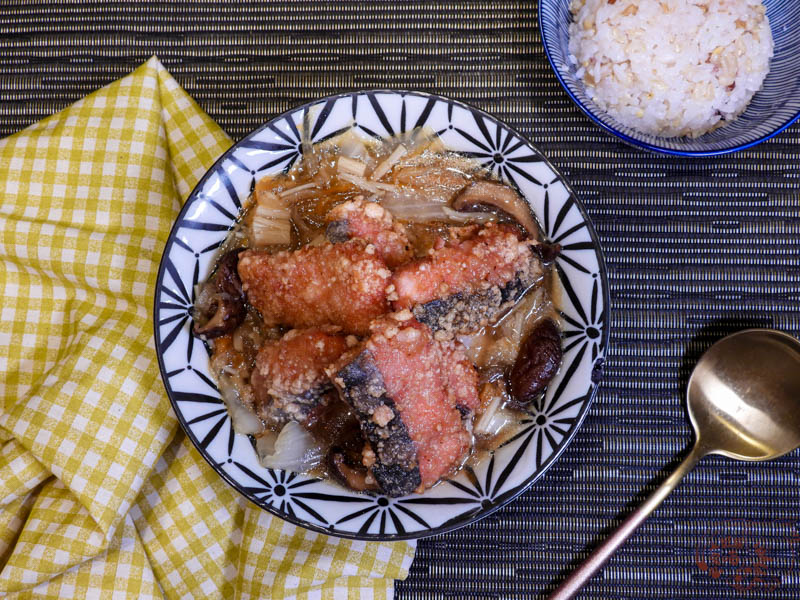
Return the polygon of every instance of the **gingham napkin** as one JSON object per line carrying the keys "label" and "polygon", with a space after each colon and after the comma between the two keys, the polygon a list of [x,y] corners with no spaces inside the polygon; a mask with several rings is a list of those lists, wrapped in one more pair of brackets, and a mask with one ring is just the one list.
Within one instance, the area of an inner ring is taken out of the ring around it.
{"label": "gingham napkin", "polygon": [[346,541],[310,532],[277,519],[241,498],[206,464],[179,429],[160,380],[152,338],[152,301],[158,263],[173,219],[198,178],[232,142],[182,90],[155,57],[128,76],[88,96],[67,109],[0,142],[0,285],[3,293],[0,332],[0,596],[59,598],[287,598],[392,597],[393,579],[405,577],[413,556],[414,544]]}

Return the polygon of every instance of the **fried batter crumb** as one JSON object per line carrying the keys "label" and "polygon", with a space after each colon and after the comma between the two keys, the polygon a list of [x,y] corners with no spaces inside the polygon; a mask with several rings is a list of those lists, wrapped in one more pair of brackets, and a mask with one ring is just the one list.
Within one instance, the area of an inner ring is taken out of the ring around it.
{"label": "fried batter crumb", "polygon": [[390,269],[410,261],[413,257],[413,250],[402,225],[394,220],[390,212],[377,203],[358,199],[337,205],[325,216],[329,226],[329,239],[337,242],[344,233],[351,238],[361,238],[371,243],[367,248],[368,253],[377,252]]}
{"label": "fried batter crumb", "polygon": [[430,486],[459,465],[467,453],[471,444],[470,435],[463,421],[459,406],[472,410],[478,406],[477,373],[457,342],[437,342],[428,328],[414,319],[404,320],[403,327],[393,336],[386,333],[397,328],[394,316],[377,319],[371,326],[372,335],[365,344],[382,376],[387,396],[392,399],[416,447],[421,481],[420,491]]}
{"label": "fried batter crumb", "polygon": [[305,247],[293,252],[270,253],[250,250],[242,253],[238,267],[244,290],[250,303],[259,311],[266,325],[270,326],[280,324],[295,327],[310,327],[324,325],[339,325],[347,333],[362,334],[367,333],[370,321],[388,311],[386,290],[391,274],[380,258],[367,252],[367,243],[359,238],[344,243]]}
{"label": "fried batter crumb", "polygon": [[260,348],[251,377],[255,398],[256,413],[266,422],[277,426],[288,420],[305,421],[310,412],[332,386],[325,369],[339,358],[348,348],[346,339],[338,327],[326,326],[322,327],[288,331],[280,340],[267,340]]}
{"label": "fried batter crumb", "polygon": [[398,299],[393,302],[395,310],[407,308],[458,293],[469,293],[496,285],[502,286],[512,280],[531,260],[530,242],[521,242],[510,228],[489,223],[475,232],[471,237],[449,242],[434,251],[427,257],[413,261],[398,268],[393,275],[392,282]]}

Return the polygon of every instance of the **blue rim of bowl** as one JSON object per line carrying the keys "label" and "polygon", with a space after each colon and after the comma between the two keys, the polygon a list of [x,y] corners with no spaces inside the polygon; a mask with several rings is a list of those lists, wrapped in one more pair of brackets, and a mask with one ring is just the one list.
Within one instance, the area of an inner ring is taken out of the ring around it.
{"label": "blue rim of bowl", "polygon": [[599,346],[603,356],[604,366],[607,361],[610,320],[610,295],[605,257],[593,224],[583,204],[563,175],[538,148],[516,130],[501,120],[470,104],[435,94],[425,92],[379,88],[340,93],[316,99],[291,108],[277,115],[236,142],[222,154],[198,181],[176,217],[164,246],[156,281],[153,312],[154,344],[162,382],[176,417],[183,431],[191,441],[194,448],[223,480],[240,494],[257,506],[283,520],[312,531],[346,539],[370,541],[398,541],[418,539],[446,533],[477,522],[492,514],[521,495],[547,471],[571,443],[591,407],[602,379],[595,380],[592,374],[592,387],[571,428],[565,435],[560,445],[541,466],[537,471],[516,487],[495,498],[489,506],[482,506],[474,512],[465,513],[432,529],[401,534],[362,534],[338,531],[319,526],[278,510],[268,504],[261,502],[254,494],[246,492],[228,473],[218,468],[214,461],[201,446],[186,421],[171,390],[167,385],[166,372],[162,356],[158,349],[160,344],[158,295],[166,266],[167,248],[174,242],[180,224],[190,207],[190,203],[222,162],[228,158],[239,145],[267,128],[270,124],[298,111],[331,100],[363,94],[394,94],[432,98],[473,111],[499,124],[530,146],[554,172],[565,186],[586,224],[598,262],[598,271],[601,282],[604,307],[602,316],[603,332]]}
{"label": "blue rim of bowl", "polygon": [[541,8],[543,0],[539,0],[538,23],[541,41],[542,45],[551,68],[562,87],[581,111],[604,130],[630,145],[657,153],[685,157],[708,157],[725,155],[750,148],[772,138],[781,133],[800,119],[800,110],[785,123],[770,133],[754,140],[731,148],[707,151],[690,151],[670,149],[655,145],[639,140],[619,131],[604,122],[583,104],[573,93],[563,78],[551,55],[547,44],[544,39]]}

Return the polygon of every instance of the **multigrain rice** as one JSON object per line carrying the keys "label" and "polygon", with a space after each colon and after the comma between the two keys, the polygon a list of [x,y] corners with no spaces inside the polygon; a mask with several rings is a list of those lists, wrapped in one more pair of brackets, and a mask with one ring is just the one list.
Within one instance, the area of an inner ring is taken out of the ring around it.
{"label": "multigrain rice", "polygon": [[697,137],[737,117],[745,108],[766,77],[773,52],[773,40],[764,6],[760,0],[573,0],[570,6],[574,19],[570,26],[569,59],[577,77],[583,79],[589,96],[601,108],[623,124],[643,132],[665,137],[687,136]]}

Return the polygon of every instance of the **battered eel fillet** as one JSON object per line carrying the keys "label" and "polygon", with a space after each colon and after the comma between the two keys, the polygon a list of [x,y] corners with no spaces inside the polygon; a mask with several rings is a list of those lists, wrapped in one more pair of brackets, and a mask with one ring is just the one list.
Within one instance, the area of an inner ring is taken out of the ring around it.
{"label": "battered eel fillet", "polygon": [[515,229],[509,226],[490,223],[465,236],[459,236],[433,250],[429,256],[401,266],[393,275],[390,296],[395,309],[411,309],[415,317],[434,331],[437,339],[446,339],[457,334],[471,333],[494,321],[510,308],[527,289],[542,277],[543,271],[539,258],[532,249],[538,242],[530,240],[520,240]]}
{"label": "battered eel fillet", "polygon": [[324,407],[325,395],[334,389],[324,370],[337,360],[349,347],[357,343],[355,337],[342,335],[337,327],[324,327],[289,331],[279,340],[265,342],[260,348],[251,377],[251,384],[254,394],[254,408],[257,415],[269,425],[280,426],[291,420],[303,423],[308,421],[315,409]]}
{"label": "battered eel fillet", "polygon": [[395,497],[426,489],[461,464],[471,445],[471,413],[478,406],[477,373],[455,342],[441,342],[434,339],[428,327],[415,320],[410,311],[406,310],[373,321],[369,339],[329,370],[344,399],[353,407],[361,424],[362,431],[370,446],[364,453],[363,462],[385,494]]}
{"label": "battered eel fillet", "polygon": [[332,243],[339,243],[352,238],[361,238],[374,245],[379,255],[390,269],[413,259],[413,253],[411,245],[401,224],[395,222],[391,214],[377,203],[358,199],[337,205],[326,216],[327,223],[326,236]]}
{"label": "battered eel fillet", "polygon": [[345,333],[366,334],[373,319],[388,311],[386,290],[391,273],[376,253],[374,246],[361,239],[354,239],[341,244],[316,246],[308,246],[293,252],[282,251],[274,254],[251,250],[242,253],[237,267],[248,301],[260,312],[267,326],[281,324],[299,328],[326,325],[339,325]]}

